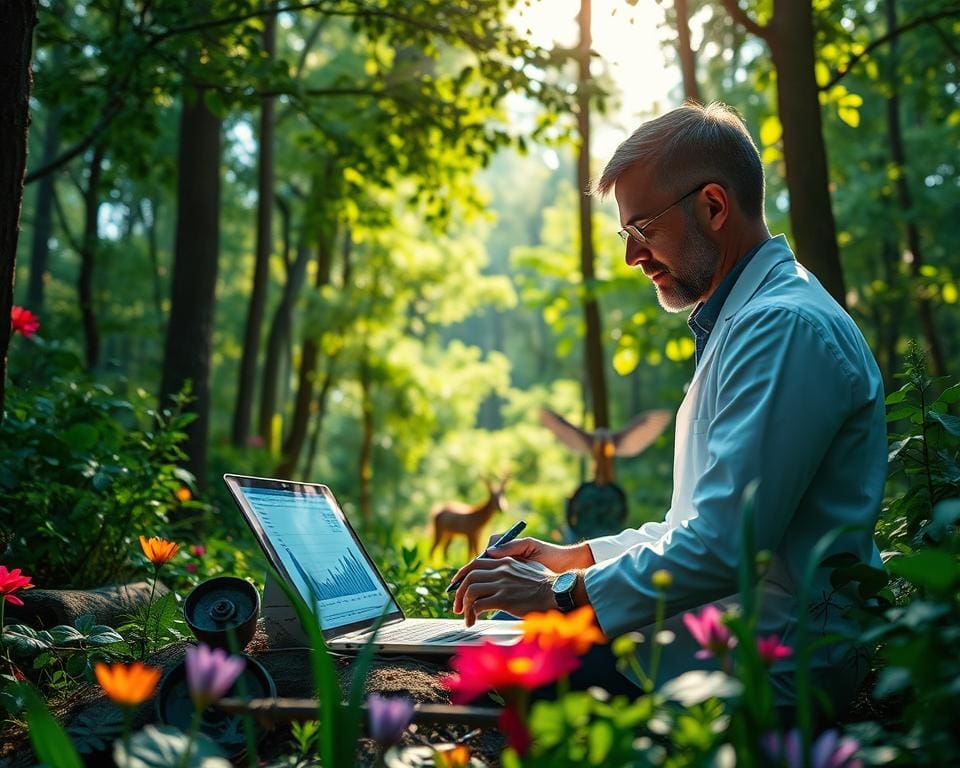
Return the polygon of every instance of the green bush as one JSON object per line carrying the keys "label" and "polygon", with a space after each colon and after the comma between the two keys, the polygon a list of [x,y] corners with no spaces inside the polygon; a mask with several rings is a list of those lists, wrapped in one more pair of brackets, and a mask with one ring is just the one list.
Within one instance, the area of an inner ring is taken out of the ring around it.
{"label": "green bush", "polygon": [[172,413],[157,414],[151,407],[155,399],[141,389],[132,401],[117,396],[109,387],[89,381],[77,370],[76,359],[56,346],[37,343],[29,377],[21,369],[7,389],[5,417],[0,426],[0,549],[6,562],[12,562],[33,576],[34,583],[46,587],[97,587],[129,576],[139,564],[136,543],[138,535],[155,535],[166,529],[170,512],[180,507],[199,507],[183,490],[193,487],[194,477],[175,465],[185,457],[179,446],[185,438],[183,429],[193,416]]}

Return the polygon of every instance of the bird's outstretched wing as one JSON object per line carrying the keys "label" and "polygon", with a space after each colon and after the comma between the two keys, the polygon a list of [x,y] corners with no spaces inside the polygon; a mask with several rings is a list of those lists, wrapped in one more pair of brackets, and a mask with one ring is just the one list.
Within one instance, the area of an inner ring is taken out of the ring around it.
{"label": "bird's outstretched wing", "polygon": [[540,419],[544,426],[551,430],[563,443],[576,452],[590,455],[593,441],[590,434],[572,424],[562,417],[549,409],[543,408],[540,413]]}
{"label": "bird's outstretched wing", "polygon": [[613,435],[613,440],[616,456],[633,456],[638,454],[648,447],[664,430],[673,418],[673,413],[668,410],[650,410],[639,415],[626,426]]}

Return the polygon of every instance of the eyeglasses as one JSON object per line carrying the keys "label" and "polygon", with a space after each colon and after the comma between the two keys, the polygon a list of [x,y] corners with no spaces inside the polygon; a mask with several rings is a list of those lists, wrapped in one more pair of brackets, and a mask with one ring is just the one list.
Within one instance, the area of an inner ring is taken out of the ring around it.
{"label": "eyeglasses", "polygon": [[618,233],[619,237],[626,244],[631,236],[635,241],[644,246],[650,242],[644,231],[657,220],[688,197],[698,192],[711,182],[703,182],[698,186],[685,194],[659,213],[651,218],[643,227],[638,227],[631,223],[625,225]]}

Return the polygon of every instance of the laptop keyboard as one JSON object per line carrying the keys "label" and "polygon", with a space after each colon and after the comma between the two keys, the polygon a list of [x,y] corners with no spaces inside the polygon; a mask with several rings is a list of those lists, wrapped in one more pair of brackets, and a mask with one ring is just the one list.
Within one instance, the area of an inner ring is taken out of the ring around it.
{"label": "laptop keyboard", "polygon": [[426,624],[411,626],[404,626],[401,622],[400,626],[383,628],[377,635],[377,642],[451,643],[480,638],[484,634],[476,629],[446,630]]}

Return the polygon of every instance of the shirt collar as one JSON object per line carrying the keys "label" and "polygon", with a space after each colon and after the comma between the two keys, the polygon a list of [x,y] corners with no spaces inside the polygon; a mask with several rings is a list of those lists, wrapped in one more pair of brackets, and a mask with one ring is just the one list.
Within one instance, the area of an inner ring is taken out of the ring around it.
{"label": "shirt collar", "polygon": [[691,313],[687,322],[692,331],[697,337],[708,336],[712,331],[718,319],[723,306],[732,289],[750,261],[759,250],[768,240],[759,243],[737,262],[706,301],[697,305]]}

